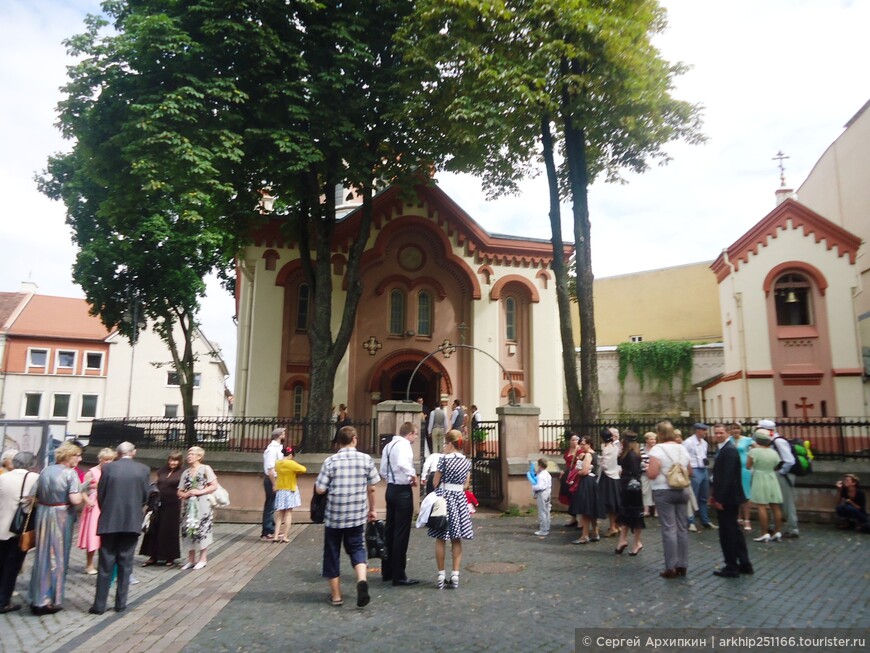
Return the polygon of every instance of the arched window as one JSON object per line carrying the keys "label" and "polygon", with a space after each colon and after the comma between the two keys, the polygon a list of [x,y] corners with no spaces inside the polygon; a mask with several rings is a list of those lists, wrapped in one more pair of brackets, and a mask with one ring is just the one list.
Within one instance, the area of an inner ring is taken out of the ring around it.
{"label": "arched window", "polygon": [[417,317],[417,334],[423,336],[431,336],[432,332],[432,295],[426,291],[422,291],[418,294]]}
{"label": "arched window", "polygon": [[774,296],[777,324],[781,326],[804,326],[813,324],[812,299],[811,295],[812,287],[810,281],[802,275],[790,272],[779,277],[774,285]]}
{"label": "arched window", "polygon": [[293,388],[292,394],[293,396],[293,415],[296,419],[302,417],[304,394],[304,388],[302,384],[296,384]]}
{"label": "arched window", "polygon": [[389,335],[403,335],[405,330],[405,295],[400,289],[395,289],[390,292]]}
{"label": "arched window", "polygon": [[517,339],[517,326],[516,301],[514,297],[507,297],[505,300],[505,339],[510,342],[515,342]]}
{"label": "arched window", "polygon": [[296,319],[296,331],[307,331],[309,322],[310,292],[308,283],[301,283],[298,288],[297,308]]}

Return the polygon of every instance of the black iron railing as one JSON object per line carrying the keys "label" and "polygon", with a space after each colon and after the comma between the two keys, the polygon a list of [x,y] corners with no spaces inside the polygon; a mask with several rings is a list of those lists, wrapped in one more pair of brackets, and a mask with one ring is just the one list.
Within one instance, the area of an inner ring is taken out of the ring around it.
{"label": "black iron railing", "polygon": [[[332,422],[320,422],[311,420],[273,417],[246,417],[200,418],[194,419],[194,430],[192,434],[186,434],[183,418],[124,418],[95,420],[93,424],[89,444],[93,446],[115,446],[126,439],[140,448],[158,448],[163,449],[184,448],[195,445],[214,451],[262,452],[270,441],[273,430],[279,427],[285,428],[287,433],[285,443],[299,447],[305,453],[324,453],[333,451],[332,441],[336,432],[336,425]],[[377,455],[379,451],[373,421],[356,421],[351,423],[358,431],[358,447],[361,451]]]}
{"label": "black iron railing", "polygon": [[496,505],[501,501],[503,493],[501,478],[501,466],[503,462],[499,456],[499,423],[495,421],[479,423],[477,428],[473,430],[471,437],[471,460],[472,464],[471,489],[478,500],[485,505]]}
{"label": "black iron railing", "polygon": [[[800,419],[792,418],[775,418],[778,433],[787,438],[810,442],[814,457],[823,460],[870,459],[870,419],[862,417],[850,418],[845,417]],[[566,449],[567,433],[593,436],[595,448],[600,448],[600,429],[611,425],[622,431],[630,429],[636,432],[641,438],[646,431],[655,431],[655,425],[664,418],[629,418],[619,419],[602,419],[591,422],[575,424],[565,421],[541,421],[540,426],[541,453],[557,455]],[[705,418],[704,422],[709,425],[720,421],[727,424],[737,421],[743,425],[744,434],[751,435],[758,422],[759,418],[745,418],[737,420],[733,418],[721,419]],[[675,428],[680,429],[685,438],[694,433],[693,426],[698,418],[669,418]]]}

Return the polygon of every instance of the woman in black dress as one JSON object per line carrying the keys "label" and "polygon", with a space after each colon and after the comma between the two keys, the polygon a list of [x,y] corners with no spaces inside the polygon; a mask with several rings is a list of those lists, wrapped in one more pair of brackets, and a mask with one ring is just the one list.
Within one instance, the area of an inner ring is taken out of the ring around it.
{"label": "woman in black dress", "polygon": [[585,544],[599,541],[597,521],[601,516],[597,482],[595,478],[596,458],[592,448],[592,442],[590,436],[583,436],[580,440],[580,448],[575,463],[580,475],[580,481],[579,486],[572,496],[571,508],[580,519],[582,527],[582,534],[580,538],[573,540],[571,544]]}
{"label": "woman in black dress", "polygon": [[176,561],[180,556],[180,522],[181,500],[177,497],[178,485],[182,472],[182,452],[174,451],[169,454],[166,466],[158,470],[156,483],[158,499],[156,508],[153,513],[150,527],[143,537],[140,555],[148,555],[149,559],[142,566],[151,566],[161,562],[168,567],[174,566]]}
{"label": "woman in black dress", "polygon": [[615,554],[622,554],[628,544],[628,531],[631,530],[634,536],[634,543],[629,555],[636,556],[643,547],[641,540],[641,534],[645,526],[643,514],[644,510],[641,477],[641,457],[636,434],[630,431],[625,431],[622,437],[623,447],[619,460],[622,471],[620,482],[621,491],[619,512],[617,516],[620,532],[618,544],[615,550]]}

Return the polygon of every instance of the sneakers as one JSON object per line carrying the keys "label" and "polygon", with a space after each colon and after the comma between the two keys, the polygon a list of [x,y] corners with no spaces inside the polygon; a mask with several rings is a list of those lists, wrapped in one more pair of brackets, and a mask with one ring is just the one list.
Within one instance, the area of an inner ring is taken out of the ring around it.
{"label": "sneakers", "polygon": [[450,581],[450,587],[453,589],[459,589],[459,576],[457,575],[452,575]]}
{"label": "sneakers", "polygon": [[698,532],[698,528],[697,527],[694,523],[690,523],[688,527],[688,531],[691,532]]}
{"label": "sneakers", "polygon": [[440,574],[437,576],[436,583],[436,588],[440,590],[445,588],[445,576]]}
{"label": "sneakers", "polygon": [[548,536],[550,532],[546,531],[541,531],[539,530],[533,533],[536,536]]}

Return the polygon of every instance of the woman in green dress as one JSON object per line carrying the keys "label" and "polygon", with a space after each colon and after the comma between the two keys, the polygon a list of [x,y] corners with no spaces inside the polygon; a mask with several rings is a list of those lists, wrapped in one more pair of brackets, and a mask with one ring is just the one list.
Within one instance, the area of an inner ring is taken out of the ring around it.
{"label": "woman in green dress", "polygon": [[[776,450],[771,447],[772,435],[768,429],[758,429],[754,434],[755,445],[748,451],[746,467],[752,471],[750,500],[758,508],[758,517],[761,533],[759,537],[753,539],[757,542],[781,541],[781,532],[782,516],[780,506],[783,500],[776,470],[782,460]],[[768,530],[768,506],[773,511],[775,530],[772,537]]]}

